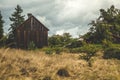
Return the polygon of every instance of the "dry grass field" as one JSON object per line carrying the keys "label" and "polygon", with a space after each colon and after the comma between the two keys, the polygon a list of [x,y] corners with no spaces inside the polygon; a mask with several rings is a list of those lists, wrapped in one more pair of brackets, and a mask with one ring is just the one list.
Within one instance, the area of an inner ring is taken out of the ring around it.
{"label": "dry grass field", "polygon": [[[110,59],[103,59],[102,57],[102,53],[100,52],[98,52],[96,56],[92,58],[92,67],[89,67],[87,62],[84,60],[80,59],[80,54],[66,53],[62,52],[61,54],[53,54],[49,55],[40,50],[32,51],[19,50],[7,48],[7,49],[0,48],[0,80],[120,80],[120,60]],[[59,72],[57,72],[61,69],[63,69],[63,71]]]}

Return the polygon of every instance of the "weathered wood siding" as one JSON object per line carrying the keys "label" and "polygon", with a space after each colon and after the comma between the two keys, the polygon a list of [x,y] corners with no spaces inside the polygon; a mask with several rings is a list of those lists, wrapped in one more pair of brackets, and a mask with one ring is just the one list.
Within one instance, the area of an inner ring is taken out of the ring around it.
{"label": "weathered wood siding", "polygon": [[49,45],[48,44],[48,29],[41,23],[33,16],[32,16],[28,19],[16,29],[17,33],[17,37],[16,35],[17,41],[17,46],[20,48],[28,48],[28,47],[31,41],[32,42],[33,41],[36,46],[37,47],[41,47]]}

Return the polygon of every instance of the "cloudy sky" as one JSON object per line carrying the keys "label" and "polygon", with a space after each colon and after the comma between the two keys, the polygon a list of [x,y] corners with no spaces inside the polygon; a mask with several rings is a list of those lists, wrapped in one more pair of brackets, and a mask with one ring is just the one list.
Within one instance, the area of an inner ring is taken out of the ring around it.
{"label": "cloudy sky", "polygon": [[10,23],[9,18],[14,11],[15,11],[14,9],[18,3],[22,7],[23,11],[23,13],[26,17],[25,18],[27,19],[27,13],[31,13],[47,27],[50,29],[49,34],[50,35],[57,34],[61,34],[67,32],[69,32],[73,37],[77,37],[79,35],[85,34],[88,30],[90,26],[87,25],[92,21],[90,20],[95,20],[99,15],[99,9],[103,8],[106,9],[110,7],[111,5],[115,5],[115,7],[120,9],[120,0],[0,0],[0,9],[2,13],[4,21],[5,21],[4,28],[4,29],[7,34],[9,26],[11,22]]}

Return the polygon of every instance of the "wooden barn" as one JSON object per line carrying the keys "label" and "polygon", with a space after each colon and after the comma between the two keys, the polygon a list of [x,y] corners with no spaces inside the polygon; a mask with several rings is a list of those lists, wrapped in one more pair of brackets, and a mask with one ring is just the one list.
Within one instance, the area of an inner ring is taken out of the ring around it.
{"label": "wooden barn", "polygon": [[30,43],[36,44],[34,45],[39,48],[45,46],[49,45],[48,44],[48,33],[49,29],[46,27],[38,20],[31,14],[29,12],[28,17],[28,19],[19,26],[16,28],[16,35],[17,47],[20,48],[29,48],[27,47],[31,44]]}

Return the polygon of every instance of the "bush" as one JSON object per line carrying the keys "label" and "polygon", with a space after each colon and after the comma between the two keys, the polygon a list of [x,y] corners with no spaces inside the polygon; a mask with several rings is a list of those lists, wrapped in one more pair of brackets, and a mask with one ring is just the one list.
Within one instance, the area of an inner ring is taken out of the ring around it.
{"label": "bush", "polygon": [[86,45],[82,47],[81,48],[81,52],[87,53],[89,55],[94,56],[95,54],[99,49],[100,48],[98,48],[94,45],[89,44],[87,45]]}
{"label": "bush", "polygon": [[28,46],[28,50],[35,50],[36,48],[36,46],[34,42],[32,41],[31,41]]}
{"label": "bush", "polygon": [[69,49],[70,53],[87,53],[89,55],[95,55],[95,53],[99,50],[101,50],[94,45],[88,44],[86,45],[85,45],[79,48],[71,48]]}
{"label": "bush", "polygon": [[94,57],[92,56],[87,55],[89,54],[83,53],[82,53],[79,58],[80,59],[86,60],[88,62],[88,66],[91,67],[92,67],[92,63],[94,62]]}
{"label": "bush", "polygon": [[94,55],[95,57],[96,52],[100,49],[98,48],[94,45],[89,44],[87,45],[86,45],[80,48],[82,49],[79,50],[82,50],[80,51],[84,53],[80,55],[80,59],[83,59],[87,61],[90,68],[92,65],[92,61],[93,63],[92,58]]}
{"label": "bush", "polygon": [[58,47],[55,47],[54,50],[56,54],[60,54],[62,52],[62,48]]}
{"label": "bush", "polygon": [[71,53],[80,53],[81,51],[81,49],[79,48],[70,48],[69,51]]}
{"label": "bush", "polygon": [[45,53],[48,54],[53,54],[53,49],[51,48],[44,48]]}
{"label": "bush", "polygon": [[55,53],[56,54],[60,54],[62,52],[62,48],[61,47],[57,47],[51,48],[52,47],[48,47],[43,49],[44,50],[46,54],[51,54]]}
{"label": "bush", "polygon": [[107,48],[112,46],[112,42],[108,40],[104,39],[102,42],[103,48]]}
{"label": "bush", "polygon": [[65,47],[70,48],[75,48],[82,47],[85,43],[85,42],[77,40],[75,40],[73,41],[65,46]]}
{"label": "bush", "polygon": [[120,48],[115,47],[112,47],[105,49],[104,53],[103,58],[108,59],[114,58],[119,59],[120,59]]}
{"label": "bush", "polygon": [[70,75],[66,69],[64,68],[62,68],[58,70],[57,74],[62,77],[69,77]]}
{"label": "bush", "polygon": [[7,40],[7,36],[3,36],[0,40],[0,47],[7,47],[6,44]]}

